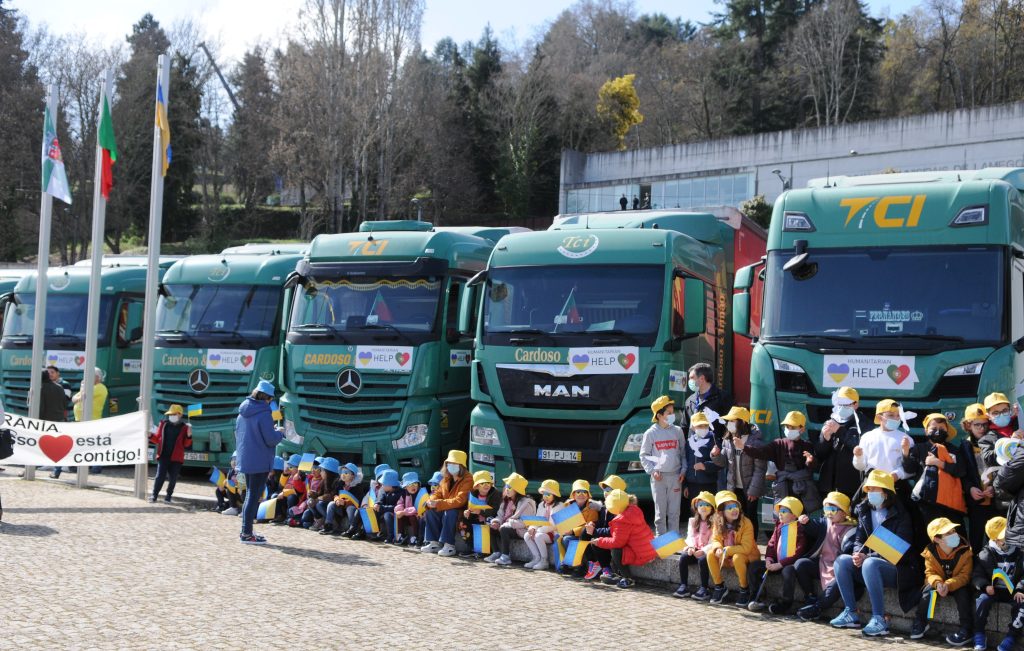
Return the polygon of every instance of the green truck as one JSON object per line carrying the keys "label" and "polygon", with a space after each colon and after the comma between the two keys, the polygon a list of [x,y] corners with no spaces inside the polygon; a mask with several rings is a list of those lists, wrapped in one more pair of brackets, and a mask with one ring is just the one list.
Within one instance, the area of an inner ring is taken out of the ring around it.
{"label": "green truck", "polygon": [[309,244],[286,245],[254,245],[227,249],[219,255],[197,255],[179,261],[169,268],[161,281],[157,315],[153,400],[154,421],[173,403],[189,409],[194,445],[186,454],[186,465],[227,465],[235,448],[234,429],[239,404],[261,379],[276,381],[279,375],[283,328],[290,292],[285,290],[285,282]]}
{"label": "green truck", "polygon": [[779,435],[780,416],[791,410],[805,411],[813,438],[832,413],[831,393],[841,386],[856,387],[861,397],[860,421],[871,430],[876,400],[893,397],[919,416],[908,424],[917,428],[926,414],[939,411],[956,424],[962,419],[965,406],[994,391],[1020,395],[1018,383],[1024,372],[1024,238],[1024,169],[993,168],[974,171],[926,172],[818,179],[805,188],[786,192],[774,204],[766,258],[735,273],[734,330],[754,340],[750,378],[752,416],[769,438]]}
{"label": "green truck", "polygon": [[[109,394],[103,417],[138,410],[146,269],[145,258],[105,256],[102,265],[97,366],[105,371],[105,381]],[[85,336],[90,268],[83,265],[49,269],[45,331],[45,364],[57,366],[65,379],[77,390],[82,381],[85,361]],[[0,390],[5,408],[10,412],[28,414],[27,400],[32,370],[31,360],[37,273],[33,272],[18,280],[7,305],[0,344]],[[161,258],[161,269],[165,270],[174,262],[174,258]]]}
{"label": "green truck", "polygon": [[296,288],[283,356],[283,407],[286,438],[280,448],[286,452],[313,451],[371,468],[382,461],[399,470],[433,471],[440,466],[444,449],[465,445],[470,409],[470,368],[473,341],[457,329],[460,296],[469,280],[484,268],[495,242],[513,228],[438,228],[420,221],[363,222],[359,232],[317,236],[291,279]]}
{"label": "green truck", "polygon": [[681,404],[686,397],[687,369],[698,361],[710,362],[717,371],[716,384],[732,391],[743,401],[750,346],[735,346],[728,309],[734,266],[760,259],[764,253],[765,231],[737,212],[703,213],[656,210],[575,215],[557,220],[549,231],[510,235],[499,241],[484,273],[472,283],[460,325],[475,332],[472,396],[477,403],[471,415],[470,448],[472,468],[494,471],[499,478],[515,470],[529,479],[532,487],[547,479],[556,479],[566,492],[573,480],[580,478],[595,482],[612,473],[623,476],[630,491],[649,498],[651,486],[637,458],[643,433],[651,424],[650,402],[665,393]]}

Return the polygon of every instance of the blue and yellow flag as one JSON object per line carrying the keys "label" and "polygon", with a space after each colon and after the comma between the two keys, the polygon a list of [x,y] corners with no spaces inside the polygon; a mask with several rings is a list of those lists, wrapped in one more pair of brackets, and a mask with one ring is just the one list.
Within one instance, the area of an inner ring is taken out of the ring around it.
{"label": "blue and yellow flag", "polygon": [[663,559],[668,558],[685,547],[685,539],[680,535],[678,531],[669,531],[657,537],[652,542],[653,546],[659,557]]}
{"label": "blue and yellow flag", "polygon": [[472,527],[473,551],[478,554],[491,554],[491,530],[489,525],[485,524],[474,524]]}
{"label": "blue and yellow flag", "polygon": [[[272,419],[276,421],[280,421],[283,419],[283,415],[280,409],[279,404],[276,400],[271,402],[272,415]],[[313,454],[314,458],[317,455]]]}
{"label": "blue and yellow flag", "polygon": [[228,478],[225,482],[225,486],[227,490],[233,493],[238,493],[238,485],[236,481]]}
{"label": "blue and yellow flag", "polygon": [[430,494],[426,488],[421,488],[417,494],[415,500],[418,516],[422,517],[426,511],[426,505],[430,498]]}
{"label": "blue and yellow flag", "polygon": [[214,467],[210,476],[209,481],[214,484],[220,488],[223,488],[224,484],[226,481],[226,477],[218,468]]}
{"label": "blue and yellow flag", "polygon": [[520,521],[527,527],[545,527],[552,526],[548,519],[541,516],[533,515],[531,516],[521,516]]}
{"label": "blue and yellow flag", "polygon": [[166,176],[172,158],[171,141],[171,135],[167,112],[167,108],[162,89],[162,84],[158,82],[157,87],[155,124],[160,129],[160,134],[162,153],[162,175]]}
{"label": "blue and yellow flag", "polygon": [[564,535],[571,533],[574,528],[581,526],[585,524],[585,520],[577,504],[573,503],[552,514],[551,519],[555,526],[559,534]]}
{"label": "blue and yellow flag", "polygon": [[1007,572],[999,568],[994,568],[992,573],[991,584],[994,587],[1001,587],[997,584],[1001,582],[1006,589],[1012,593],[1013,591],[1013,587],[1012,582]]}
{"label": "blue and yellow flag", "polygon": [[368,508],[372,508],[376,503],[374,495],[372,491],[367,494],[366,500]]}
{"label": "blue and yellow flag", "polygon": [[359,506],[359,501],[351,492],[344,490],[339,490],[337,497],[342,498],[342,500],[350,503],[354,506]]}
{"label": "blue and yellow flag", "polygon": [[937,603],[938,595],[938,591],[932,590],[927,611],[927,619],[930,620],[934,618]]}
{"label": "blue and yellow flag", "polygon": [[287,485],[289,478],[289,476],[282,473],[279,479],[280,487],[283,488]]}
{"label": "blue and yellow flag", "polygon": [[555,568],[556,572],[562,566],[565,555],[565,549],[563,539],[559,537],[551,544],[550,555],[554,560]]}
{"label": "blue and yellow flag", "polygon": [[258,520],[274,520],[276,513],[277,499],[270,499],[260,503],[257,511],[256,518]]}
{"label": "blue and yellow flag", "polygon": [[468,508],[473,511],[479,511],[488,510],[492,508],[485,500],[487,499],[481,498],[474,494],[469,495]]}
{"label": "blue and yellow flag", "polygon": [[201,403],[197,404],[188,405],[187,409],[187,413],[188,417],[201,416],[203,413],[203,405]]}
{"label": "blue and yellow flag", "polygon": [[298,470],[304,472],[309,472],[313,469],[314,461],[317,455],[313,452],[309,452],[302,455],[300,462],[298,466]]}
{"label": "blue and yellow flag", "polygon": [[864,546],[874,550],[892,564],[896,565],[910,547],[910,543],[904,540],[894,533],[882,526],[877,526],[864,544]]}
{"label": "blue and yellow flag", "polygon": [[797,522],[791,522],[781,527],[779,539],[777,544],[778,560],[781,561],[790,557],[795,554],[797,541]]}
{"label": "blue and yellow flag", "polygon": [[564,564],[573,567],[579,566],[583,561],[585,551],[590,542],[573,538],[564,547],[564,552],[562,562]]}
{"label": "blue and yellow flag", "polygon": [[379,526],[375,511],[371,508],[363,508],[359,510],[365,532],[368,534],[375,534],[379,533]]}

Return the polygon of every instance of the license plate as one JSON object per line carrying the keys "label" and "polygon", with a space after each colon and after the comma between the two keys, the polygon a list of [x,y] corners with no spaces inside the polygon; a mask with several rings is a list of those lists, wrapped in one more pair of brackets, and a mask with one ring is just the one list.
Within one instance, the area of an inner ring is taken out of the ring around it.
{"label": "license plate", "polygon": [[580,463],[582,460],[582,451],[555,450],[547,449],[539,449],[538,454],[539,460],[545,461],[571,463]]}
{"label": "license plate", "polygon": [[209,461],[209,453],[193,452],[185,452],[184,457],[186,461]]}

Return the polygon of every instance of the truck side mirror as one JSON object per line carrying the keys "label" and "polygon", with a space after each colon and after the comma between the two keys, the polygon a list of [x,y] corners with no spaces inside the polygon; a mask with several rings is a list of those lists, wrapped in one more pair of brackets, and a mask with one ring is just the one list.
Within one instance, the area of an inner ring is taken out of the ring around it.
{"label": "truck side mirror", "polygon": [[694,278],[686,277],[684,281],[684,319],[682,337],[689,337],[704,333],[706,326],[706,312],[705,285],[704,281]]}
{"label": "truck side mirror", "polygon": [[733,295],[733,330],[735,334],[750,338],[750,330],[749,326],[750,316],[751,297],[749,291],[745,291]]}
{"label": "truck side mirror", "polygon": [[480,290],[481,284],[467,284],[463,289],[460,295],[459,302],[458,335],[472,338],[476,335],[473,331],[473,319]]}
{"label": "truck side mirror", "polygon": [[733,290],[749,290],[753,284],[753,274],[755,267],[761,266],[759,262],[758,264],[745,266],[735,271]]}

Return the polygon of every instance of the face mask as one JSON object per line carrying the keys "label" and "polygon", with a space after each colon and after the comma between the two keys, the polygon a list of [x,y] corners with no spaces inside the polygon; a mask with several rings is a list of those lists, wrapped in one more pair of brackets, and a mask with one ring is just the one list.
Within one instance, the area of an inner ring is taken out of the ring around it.
{"label": "face mask", "polygon": [[695,428],[694,433],[697,438],[703,438],[707,436],[709,432],[709,429],[706,429],[702,428],[700,429],[696,429]]}
{"label": "face mask", "polygon": [[799,429],[795,429],[785,428],[785,437],[790,440],[794,440],[799,439],[801,435],[801,431]]}
{"label": "face mask", "polygon": [[867,495],[867,499],[872,507],[877,508],[881,506],[885,502],[885,497],[884,493],[880,492],[869,492]]}
{"label": "face mask", "polygon": [[844,422],[853,416],[854,412],[854,408],[851,406],[839,406],[835,411],[835,415],[836,419],[840,422]]}
{"label": "face mask", "polygon": [[698,391],[698,387],[696,381],[691,379],[692,380],[688,380],[688,384],[687,385],[690,391],[695,393]]}
{"label": "face mask", "polygon": [[992,422],[995,426],[1000,428],[1008,426],[1011,420],[1011,413],[1006,413],[1004,414],[999,414],[991,417]]}
{"label": "face mask", "polygon": [[960,543],[960,536],[956,533],[952,533],[947,536],[944,540],[944,544],[949,548],[956,548]]}
{"label": "face mask", "polygon": [[891,419],[887,418],[883,420],[883,428],[887,431],[896,431],[900,426],[902,422],[898,419]]}
{"label": "face mask", "polygon": [[665,427],[671,427],[675,422],[675,414],[665,414],[663,423]]}
{"label": "face mask", "polygon": [[946,440],[947,436],[945,431],[940,430],[935,432],[929,431],[927,434],[929,440],[936,443],[942,443]]}
{"label": "face mask", "polygon": [[176,415],[173,415],[169,416],[169,422],[173,424],[177,424],[180,420],[180,416]]}
{"label": "face mask", "polygon": [[735,421],[731,421],[727,423],[727,431],[732,434],[736,434],[738,427],[738,423]]}
{"label": "face mask", "polygon": [[460,473],[460,466],[457,464],[453,464],[449,463],[451,464],[446,464],[446,468],[449,474],[456,476]]}

